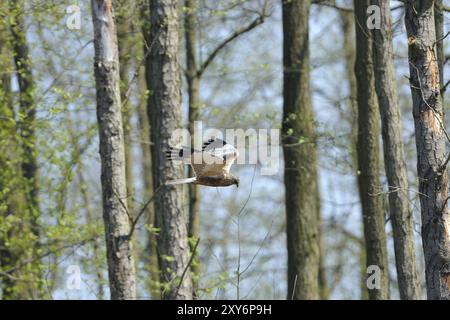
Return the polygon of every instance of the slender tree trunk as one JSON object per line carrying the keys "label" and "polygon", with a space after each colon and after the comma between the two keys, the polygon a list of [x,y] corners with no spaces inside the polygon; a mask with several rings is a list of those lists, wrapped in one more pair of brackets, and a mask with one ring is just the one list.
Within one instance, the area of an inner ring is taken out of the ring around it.
{"label": "slender tree trunk", "polygon": [[[19,158],[18,149],[18,144],[16,136],[16,126],[13,121],[6,121],[7,117],[14,119],[14,106],[11,89],[11,75],[4,71],[0,77],[0,115],[5,118],[0,121],[0,140],[9,142],[1,145],[0,152],[0,165],[2,169],[0,173],[0,203],[4,205],[0,208],[0,212],[2,221],[12,214],[19,212],[21,210],[18,206],[18,196],[20,193],[11,191],[20,187],[13,188],[12,177],[17,171],[18,167],[12,159]],[[0,266],[2,270],[7,270],[18,263],[17,258],[11,245],[8,246],[9,238],[13,237],[13,231],[11,227],[9,231],[0,233]],[[12,62],[4,57],[11,56],[10,51],[8,37],[6,32],[0,32],[0,66],[1,70],[6,70],[11,69]],[[17,298],[15,290],[15,281],[13,277],[6,275],[2,275],[1,280],[1,293],[2,300],[11,300]],[[8,5],[3,4],[0,8],[2,14],[6,14]],[[22,198],[20,202],[25,202]]]}
{"label": "slender tree trunk", "polygon": [[418,160],[417,162],[422,222],[422,239],[425,258],[427,293],[428,299],[450,300],[450,216],[448,208],[448,192],[447,157],[445,144],[447,134],[445,130],[440,89],[439,68],[435,49],[436,37],[434,15],[433,0],[410,0],[405,3],[406,12],[405,19],[408,38],[409,51],[410,83],[413,105],[413,112]]}
{"label": "slender tree trunk", "polygon": [[192,299],[192,281],[190,272],[187,272],[190,251],[187,239],[187,218],[183,209],[182,186],[163,186],[166,181],[182,177],[182,167],[166,160],[164,154],[170,143],[170,139],[175,130],[181,128],[181,75],[178,55],[179,35],[177,0],[150,0],[151,30],[150,40],[153,46],[147,61],[147,84],[151,93],[148,108],[148,112],[151,123],[151,140],[154,144],[153,165],[154,187],[159,191],[156,196],[155,208],[157,228],[160,228],[158,239],[159,264],[161,269],[161,282],[165,288],[162,295],[164,299]]}
{"label": "slender tree trunk", "polygon": [[[349,87],[349,103],[350,111],[348,121],[350,128],[350,139],[349,152],[351,156],[352,164],[354,168],[358,168],[358,161],[356,152],[356,148],[358,135],[358,115],[357,92],[357,87],[356,78],[354,70],[356,55],[354,43],[354,15],[352,12],[340,11],[340,15],[343,35],[343,48],[345,59],[345,66],[346,76]],[[361,300],[369,300],[366,282],[367,275],[366,268],[366,255],[364,241],[359,244],[360,255],[361,275]]]}
{"label": "slender tree trunk", "polygon": [[33,103],[33,93],[35,86],[32,74],[31,64],[28,45],[26,40],[24,23],[23,18],[23,14],[17,10],[23,10],[23,2],[19,1],[10,1],[14,18],[11,27],[14,61],[16,66],[18,83],[20,92],[19,100],[20,112],[24,118],[20,127],[20,132],[24,142],[22,147],[24,152],[22,167],[24,177],[28,180],[30,186],[28,192],[28,199],[31,210],[38,216],[38,197],[37,162],[35,146],[35,129],[36,109]]}
{"label": "slender tree trunk", "polygon": [[349,88],[349,105],[350,109],[348,121],[350,128],[350,143],[349,152],[352,158],[352,162],[355,168],[357,167],[357,159],[356,148],[358,133],[358,115],[357,92],[357,84],[354,69],[356,58],[354,28],[354,14],[351,12],[340,12],[343,36],[343,51],[345,58],[345,70]]}
{"label": "slender tree trunk", "polygon": [[127,190],[126,183],[124,141],[121,108],[117,39],[111,0],[91,0],[94,32],[95,59],[94,63],[97,97],[97,116],[99,127],[101,167],[101,175],[103,202],[103,216],[105,227],[105,231],[111,299],[136,299],[136,285],[134,263],[132,252],[132,243],[129,235],[130,229],[130,219],[126,201]]}
{"label": "slender tree trunk", "polygon": [[131,132],[131,127],[132,107],[127,96],[129,88],[129,75],[131,58],[131,54],[133,50],[133,44],[131,40],[130,14],[128,14],[128,3],[123,1],[119,1],[116,7],[119,12],[116,13],[117,29],[117,36],[119,55],[119,63],[120,69],[119,73],[120,79],[120,90],[122,105],[121,112],[122,110],[123,128],[124,135],[125,157],[126,178],[127,190],[127,199],[128,209],[131,213],[133,210],[133,198],[134,192],[133,188],[134,184],[133,173],[133,162]]}
{"label": "slender tree trunk", "polygon": [[356,55],[355,72],[357,83],[358,121],[358,139],[357,144],[358,166],[358,178],[363,218],[366,250],[367,266],[377,266],[380,271],[380,288],[369,289],[369,299],[389,299],[389,281],[386,236],[384,226],[385,222],[382,198],[379,194],[381,190],[380,174],[379,143],[379,115],[374,80],[372,58],[372,40],[366,24],[366,12],[369,4],[369,0],[354,0],[356,35]]}
{"label": "slender tree trunk", "polygon": [[[22,215],[22,220],[29,222],[29,227],[36,240],[30,247],[33,249],[27,253],[21,252],[19,259],[28,259],[27,255],[36,256],[40,246],[39,242],[40,232],[38,221],[40,214],[38,196],[39,191],[38,180],[38,168],[36,146],[36,107],[34,104],[34,97],[35,85],[32,72],[31,58],[29,52],[29,47],[26,38],[26,31],[24,17],[25,2],[21,1],[9,1],[10,17],[11,45],[12,48],[19,90],[19,111],[21,120],[18,124],[20,136],[21,155],[22,159],[21,168],[22,174],[25,181],[24,190],[26,205],[26,217]],[[33,274],[25,286],[25,292],[20,294],[25,297],[36,299],[40,296],[41,284],[40,280],[41,276],[41,270],[40,261],[38,260],[26,268],[28,273]]]}
{"label": "slender tree trunk", "polygon": [[[186,11],[184,21],[186,56],[186,67],[187,65],[186,75],[188,87],[189,109],[189,131],[191,135],[191,147],[196,148],[194,137],[195,122],[199,120],[200,97],[199,96],[200,74],[198,73],[196,47],[197,36],[196,35],[196,15],[198,8],[197,0],[185,0],[185,7]],[[200,201],[199,186],[190,183],[189,188],[189,219],[188,234],[191,244],[195,244],[199,236],[199,209]],[[194,276],[194,280],[199,277],[200,269],[198,257],[193,263],[191,267]],[[189,177],[196,175],[189,165]],[[197,285],[196,281],[194,281],[194,297]]]}
{"label": "slender tree trunk", "polygon": [[[319,299],[318,275],[319,265],[319,250],[318,235],[319,231],[317,209],[317,159],[315,139],[315,126],[310,94],[309,61],[309,36],[308,19],[311,4],[309,0],[303,1],[282,1],[283,9],[283,55],[284,77],[283,93],[284,97],[283,116],[283,145],[285,164],[285,172],[284,176],[285,186],[287,230],[288,268],[288,299]],[[300,144],[301,139],[306,142]]]}
{"label": "slender tree trunk", "polygon": [[[144,199],[149,199],[154,195],[153,172],[153,164],[154,158],[152,155],[155,151],[153,141],[149,141],[151,133],[150,123],[151,123],[147,109],[151,107],[150,97],[147,89],[146,76],[146,71],[149,69],[143,66],[139,72],[139,81],[140,103],[138,112],[139,114],[139,132],[141,141],[142,161],[144,171],[142,177],[145,190],[144,195]],[[148,268],[150,276],[149,281],[147,282],[149,290],[153,299],[161,299],[160,276],[157,247],[157,240],[156,233],[151,230],[148,233],[148,242],[147,247],[149,267]],[[142,47],[144,57],[148,57],[152,44],[150,32],[151,28],[149,5],[147,0],[142,0],[141,5],[142,33],[143,40]],[[153,228],[156,226],[156,220],[154,206],[148,206],[147,213],[147,224]],[[149,63],[147,59],[146,63]]]}
{"label": "slender tree trunk", "polygon": [[[142,177],[144,188],[144,200],[150,199],[154,195],[152,165],[152,158],[148,142],[150,135],[150,131],[149,120],[147,114],[147,103],[148,97],[145,93],[147,89],[145,77],[145,71],[143,67],[139,75],[139,91],[142,97],[138,112],[139,120],[139,128],[141,144],[142,158],[142,166],[143,170]],[[157,241],[155,232],[149,231],[147,247],[148,269],[150,276],[148,283],[148,288],[151,294],[152,299],[161,299],[161,291],[159,287],[159,272],[157,248]],[[156,224],[154,206],[148,206],[147,211],[147,224],[154,228]]]}
{"label": "slender tree trunk", "polygon": [[400,297],[404,300],[415,300],[420,299],[419,282],[416,266],[416,261],[414,240],[413,217],[409,202],[405,155],[403,145],[401,117],[398,96],[396,86],[395,71],[393,58],[394,54],[392,39],[392,32],[390,6],[390,0],[373,0],[372,4],[381,7],[381,29],[372,29],[373,43],[373,57],[375,76],[375,86],[378,98],[382,127],[382,133],[384,152],[384,162],[389,188],[389,208],[393,231],[395,257]]}

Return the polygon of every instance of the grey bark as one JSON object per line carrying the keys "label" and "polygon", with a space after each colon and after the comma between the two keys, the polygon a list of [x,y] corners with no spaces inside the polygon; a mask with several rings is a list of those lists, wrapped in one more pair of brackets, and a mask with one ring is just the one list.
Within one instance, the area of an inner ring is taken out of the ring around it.
{"label": "grey bark", "polygon": [[408,40],[408,49],[410,72],[410,84],[412,95],[412,101],[416,143],[418,159],[417,163],[421,209],[422,229],[422,240],[425,259],[427,295],[428,299],[450,300],[450,217],[448,207],[448,176],[447,172],[446,137],[440,89],[439,68],[435,49],[436,37],[434,15],[433,0],[410,0],[405,3],[406,12],[405,18]]}
{"label": "grey bark", "polygon": [[358,159],[358,179],[363,218],[366,253],[366,266],[377,266],[380,271],[380,288],[369,289],[369,298],[373,300],[389,299],[389,284],[386,237],[384,226],[385,222],[382,197],[380,195],[381,185],[380,181],[379,136],[379,113],[375,89],[372,58],[372,40],[366,24],[366,12],[369,4],[369,0],[354,0],[356,36],[356,55],[355,72],[357,83],[358,123],[357,153]]}
{"label": "grey bark", "polygon": [[[282,1],[283,11],[283,57],[284,75],[283,94],[284,98],[282,127],[283,133],[283,145],[285,164],[285,170],[284,174],[287,230],[288,268],[288,299],[319,299],[319,283],[318,279],[319,263],[319,226],[317,210],[318,199],[317,190],[317,159],[315,139],[315,126],[310,94],[309,55],[309,34],[308,21],[311,2],[307,1]],[[305,143],[298,144],[300,139],[305,139]]]}
{"label": "grey bark", "polygon": [[151,30],[150,40],[153,46],[148,59],[146,72],[147,84],[151,93],[148,106],[148,112],[151,123],[151,140],[154,144],[153,163],[154,186],[158,191],[155,202],[156,224],[160,229],[157,241],[158,243],[159,263],[161,270],[161,282],[167,286],[162,295],[163,299],[192,299],[192,281],[190,272],[184,272],[188,267],[190,249],[187,240],[187,218],[183,208],[183,201],[182,186],[169,186],[161,188],[166,181],[182,177],[182,167],[166,160],[164,151],[169,147],[171,135],[175,130],[181,128],[181,76],[178,53],[179,43],[179,32],[177,6],[177,0],[150,0]]}
{"label": "grey bark", "polygon": [[99,128],[103,214],[105,229],[106,246],[111,299],[136,299],[136,286],[134,260],[132,253],[132,243],[129,236],[130,228],[130,219],[127,207],[126,194],[127,196],[125,165],[124,140],[121,111],[121,101],[120,97],[118,52],[116,31],[111,0],[91,0],[94,31],[94,41],[95,51],[94,70],[96,83],[97,101],[97,117]]}
{"label": "grey bark", "polygon": [[373,56],[375,76],[375,86],[378,99],[381,119],[385,169],[388,182],[389,200],[389,209],[393,232],[395,257],[400,298],[404,300],[415,300],[420,299],[419,279],[416,267],[416,261],[414,239],[413,216],[409,201],[408,192],[409,188],[407,178],[405,157],[402,134],[402,127],[399,100],[396,87],[395,71],[393,59],[394,55],[392,39],[392,30],[389,0],[373,0],[372,4],[381,7],[381,29],[372,29],[373,43]]}

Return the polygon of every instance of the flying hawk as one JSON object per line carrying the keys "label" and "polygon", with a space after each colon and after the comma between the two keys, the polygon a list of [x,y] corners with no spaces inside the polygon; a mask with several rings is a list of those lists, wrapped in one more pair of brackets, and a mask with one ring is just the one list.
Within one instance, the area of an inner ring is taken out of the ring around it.
{"label": "flying hawk", "polygon": [[177,160],[192,166],[195,176],[191,178],[167,181],[165,185],[175,185],[179,184],[192,183],[200,185],[218,187],[222,187],[234,185],[239,186],[239,178],[230,173],[230,168],[239,155],[238,150],[230,144],[220,139],[212,138],[203,144],[202,151],[197,150],[185,147],[179,148],[169,148],[166,153],[167,159],[172,160]]}

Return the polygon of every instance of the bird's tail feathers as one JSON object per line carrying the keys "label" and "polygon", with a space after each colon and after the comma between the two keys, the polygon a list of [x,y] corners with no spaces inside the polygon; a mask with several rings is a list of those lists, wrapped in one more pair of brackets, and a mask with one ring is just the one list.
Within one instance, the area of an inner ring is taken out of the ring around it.
{"label": "bird's tail feathers", "polygon": [[196,177],[191,177],[193,178],[180,179],[167,181],[165,184],[166,185],[175,185],[191,183],[196,181],[197,180]]}

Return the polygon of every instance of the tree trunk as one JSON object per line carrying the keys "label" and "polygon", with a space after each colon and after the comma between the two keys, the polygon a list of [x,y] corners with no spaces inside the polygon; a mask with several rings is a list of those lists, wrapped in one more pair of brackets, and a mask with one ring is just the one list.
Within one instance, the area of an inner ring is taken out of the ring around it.
{"label": "tree trunk", "polygon": [[130,229],[130,219],[126,201],[127,192],[126,183],[124,143],[121,109],[117,39],[111,0],[91,0],[94,31],[95,59],[94,64],[97,98],[97,117],[99,128],[101,167],[101,175],[103,206],[103,216],[104,220],[111,299],[136,299],[136,286],[134,261],[132,253],[132,243],[129,235]]}
{"label": "tree trunk", "polygon": [[357,83],[358,123],[358,139],[357,144],[358,166],[358,178],[363,218],[366,252],[366,259],[367,267],[372,266],[378,267],[380,271],[380,288],[369,289],[369,299],[389,299],[389,281],[386,236],[384,226],[385,222],[382,198],[380,194],[381,190],[380,174],[379,143],[379,119],[377,99],[375,92],[372,58],[372,40],[366,24],[366,11],[369,4],[369,0],[354,0],[356,35],[356,55],[355,72]]}
{"label": "tree trunk", "polygon": [[187,239],[187,218],[183,209],[183,201],[182,186],[163,186],[165,181],[182,178],[182,166],[166,160],[164,151],[169,147],[171,135],[175,130],[181,128],[181,77],[178,54],[179,36],[177,1],[173,0],[150,0],[151,30],[150,42],[153,46],[147,61],[147,84],[151,93],[148,106],[148,112],[151,123],[151,140],[154,144],[153,165],[154,186],[158,191],[155,202],[156,224],[159,229],[158,242],[159,263],[161,270],[161,282],[164,288],[162,295],[164,299],[192,299],[192,281],[190,272],[187,272],[190,251]]}
{"label": "tree trunk", "polygon": [[133,156],[132,151],[133,149],[131,137],[132,131],[131,124],[132,110],[132,106],[127,96],[129,88],[129,75],[131,58],[131,54],[133,50],[133,44],[130,40],[131,36],[130,17],[128,13],[128,3],[124,1],[118,1],[116,16],[117,28],[117,35],[119,55],[119,64],[120,68],[119,72],[120,80],[120,90],[122,105],[121,109],[122,113],[124,138],[125,154],[126,181],[127,189],[127,203],[129,212],[133,212],[134,181],[133,176]]}
{"label": "tree trunk", "polygon": [[35,129],[36,109],[33,103],[33,93],[35,86],[32,74],[29,50],[25,35],[25,30],[22,12],[16,10],[23,10],[23,4],[19,1],[10,1],[14,17],[14,21],[11,26],[12,40],[14,54],[13,54],[16,67],[20,94],[19,98],[20,112],[24,118],[20,127],[20,131],[23,141],[24,157],[22,167],[24,177],[28,180],[30,185],[28,199],[32,211],[38,211],[38,192],[37,169],[37,163],[35,147]]}
{"label": "tree trunk", "polygon": [[[38,221],[40,214],[38,195],[39,191],[38,178],[38,168],[36,146],[36,136],[35,132],[36,120],[36,107],[34,103],[34,98],[35,84],[32,73],[31,58],[29,52],[29,47],[26,38],[26,31],[24,18],[25,3],[22,1],[9,1],[10,17],[11,44],[16,71],[17,80],[19,89],[19,111],[21,119],[18,123],[17,127],[20,135],[20,144],[22,161],[21,164],[21,173],[25,182],[23,186],[25,198],[25,208],[26,215],[22,214],[21,218],[30,225],[26,226],[37,240],[30,246],[31,250],[22,250],[18,253],[17,258],[26,260],[37,255],[39,250],[40,244],[39,245],[40,231]],[[26,272],[31,276],[17,297],[36,299],[40,296],[41,284],[40,280],[41,276],[41,269],[39,258],[36,262],[29,265]],[[19,210],[14,214],[20,214]]]}
{"label": "tree trunk", "polygon": [[390,0],[373,0],[372,4],[381,7],[381,29],[372,29],[373,43],[373,57],[375,76],[375,86],[378,99],[381,119],[385,169],[388,182],[390,219],[392,223],[397,274],[400,298],[404,300],[415,300],[420,299],[419,282],[416,266],[416,261],[414,239],[413,216],[408,197],[409,188],[407,178],[405,157],[403,144],[401,116],[396,86],[395,71],[393,58],[394,54],[392,39],[392,32],[390,6]]}
{"label": "tree trunk", "polygon": [[[149,199],[154,195],[153,178],[151,149],[148,143],[150,135],[150,130],[149,119],[147,115],[147,107],[148,95],[145,93],[147,89],[145,77],[145,71],[143,67],[139,74],[139,89],[141,100],[138,111],[139,121],[139,133],[141,142],[142,160],[142,169],[143,167],[142,177],[144,189],[144,201]],[[157,245],[155,232],[149,231],[148,235],[147,252],[148,265],[147,269],[150,276],[147,282],[147,286],[151,294],[152,299],[156,300],[161,298],[161,291],[159,287],[159,269],[158,262]],[[147,224],[152,227],[155,227],[155,215],[154,206],[149,205],[147,209]]]}
{"label": "tree trunk", "polygon": [[[150,124],[151,123],[147,109],[151,108],[150,97],[147,89],[146,76],[147,69],[144,65],[139,72],[139,81],[140,103],[138,112],[139,114],[139,131],[141,142],[143,169],[143,183],[145,190],[144,195],[146,199],[150,199],[154,193],[153,176],[154,146],[153,142],[149,140],[151,135]],[[148,241],[147,248],[149,265],[148,269],[150,276],[147,286],[151,294],[152,299],[161,299],[160,276],[157,247],[157,239],[156,234],[152,229],[148,231]],[[151,36],[150,34],[151,26],[149,6],[148,2],[143,0],[140,4],[142,24],[142,47],[144,58],[149,56],[149,51],[151,47]],[[154,206],[148,206],[147,211],[147,224],[153,228],[156,226],[156,220]],[[148,66],[148,59],[145,61]]]}
{"label": "tree trunk", "polygon": [[[197,64],[196,43],[197,39],[196,34],[196,15],[198,8],[197,0],[185,0],[185,6],[186,10],[184,22],[185,32],[186,62],[187,69],[186,74],[188,87],[189,109],[189,131],[191,135],[191,147],[196,148],[194,136],[195,123],[198,119],[200,103],[199,91],[200,79],[200,75],[198,72]],[[196,242],[199,237],[199,210],[200,200],[199,187],[194,184],[189,184],[189,213],[188,234],[192,247]],[[194,279],[198,277],[200,272],[198,257],[193,263],[191,267],[194,277]],[[188,176],[191,177],[195,175],[190,165],[189,167]],[[194,297],[197,285],[198,284],[194,283]]]}
{"label": "tree trunk", "polygon": [[284,175],[287,228],[288,269],[288,299],[319,299],[318,273],[319,267],[319,244],[318,235],[319,231],[317,209],[317,159],[315,139],[315,126],[310,94],[309,57],[309,36],[308,19],[311,4],[309,0],[303,1],[282,1],[283,9],[283,55],[284,77],[283,94],[284,98],[283,113],[283,145],[285,164],[285,171]]}
{"label": "tree trunk", "polygon": [[350,126],[350,140],[349,152],[351,156],[354,167],[357,168],[357,159],[356,148],[358,133],[358,115],[357,92],[357,84],[354,69],[356,58],[356,54],[354,42],[355,37],[354,34],[354,14],[351,12],[340,12],[343,36],[343,48],[345,59],[345,70],[348,83],[350,96],[348,97],[349,101],[350,111],[348,120],[347,120]]}
{"label": "tree trunk", "polygon": [[450,300],[450,217],[447,204],[448,200],[448,190],[447,159],[445,143],[447,134],[445,130],[440,89],[439,69],[435,50],[436,38],[434,15],[433,0],[410,0],[405,3],[406,12],[405,21],[408,36],[410,75],[410,84],[412,95],[416,143],[418,159],[417,164],[418,169],[422,224],[422,239],[425,258],[427,293],[428,299]]}
{"label": "tree trunk", "polygon": [[[349,153],[351,157],[353,168],[358,168],[358,163],[356,149],[358,133],[358,115],[357,92],[357,87],[354,69],[356,57],[354,42],[354,15],[352,12],[340,11],[340,15],[343,35],[343,51],[345,59],[345,70],[349,88],[349,103],[350,111],[348,121],[350,128],[350,136]],[[360,252],[359,254],[359,258],[361,269],[361,281],[360,283],[361,293],[360,300],[369,300],[366,282],[367,275],[366,268],[366,255],[364,241],[358,243]]]}
{"label": "tree trunk", "polygon": [[[4,71],[0,77],[0,114],[2,118],[0,122],[0,139],[3,143],[0,146],[0,165],[2,169],[0,173],[0,202],[2,205],[0,208],[0,217],[2,225],[9,215],[18,213],[23,209],[18,205],[25,202],[21,191],[22,185],[15,185],[13,177],[20,171],[20,167],[14,159],[19,159],[21,154],[19,151],[16,130],[16,124],[12,121],[7,121],[6,118],[14,119],[15,115],[11,89],[11,74]],[[7,231],[0,234],[0,266],[2,270],[7,270],[19,263],[16,250],[13,246],[8,245],[9,239],[13,237],[17,228],[7,228]],[[10,275],[2,275],[1,280],[1,296],[2,300],[9,300],[22,298],[27,299],[26,295],[22,296],[17,294],[16,287],[16,280]],[[11,51],[9,45],[8,37],[6,32],[0,31],[0,70],[6,70],[11,69],[12,61],[4,58],[11,56]],[[6,15],[8,4],[0,6],[1,13]]]}

